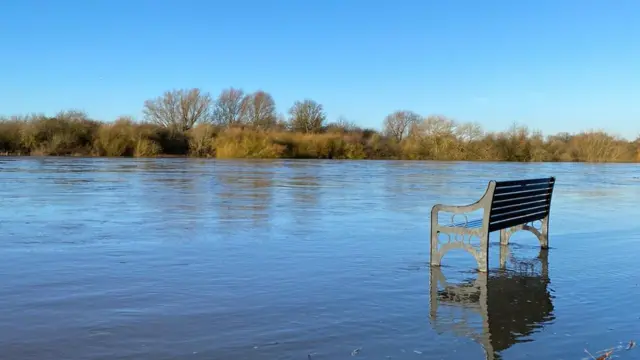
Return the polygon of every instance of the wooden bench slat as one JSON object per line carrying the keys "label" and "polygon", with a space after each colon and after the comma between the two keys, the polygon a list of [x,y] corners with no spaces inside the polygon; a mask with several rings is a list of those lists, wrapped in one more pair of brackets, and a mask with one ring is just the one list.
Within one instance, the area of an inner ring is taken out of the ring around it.
{"label": "wooden bench slat", "polygon": [[489,224],[489,232],[491,232],[507,228],[514,226],[531,222],[545,218],[547,216],[547,212],[541,212],[541,213],[529,215],[527,216],[506,220],[502,222],[491,224]]}
{"label": "wooden bench slat", "polygon": [[544,198],[538,200],[534,202],[518,202],[510,206],[503,206],[493,207],[491,210],[491,217],[492,219],[496,216],[510,213],[516,211],[524,210],[544,206],[549,206],[548,198]]}
{"label": "wooden bench slat", "polygon": [[495,202],[501,200],[520,197],[528,197],[542,195],[551,195],[553,188],[550,187],[548,188],[538,190],[526,191],[515,193],[498,194],[494,195],[493,201]]}
{"label": "wooden bench slat", "polygon": [[528,207],[524,209],[503,213],[494,215],[492,212],[490,219],[490,224],[498,222],[503,220],[508,219],[524,216],[539,212],[544,211],[546,212],[549,208],[548,204],[542,204],[535,207]]}
{"label": "wooden bench slat", "polygon": [[553,184],[546,183],[542,184],[538,184],[521,186],[501,187],[496,187],[494,194],[494,196],[517,193],[520,192],[538,190],[544,189],[548,189],[552,188]]}
{"label": "wooden bench slat", "polygon": [[543,201],[549,201],[549,194],[541,194],[543,195],[532,196],[516,197],[518,198],[494,200],[492,205],[492,209],[496,209],[514,205],[527,204]]}
{"label": "wooden bench slat", "polygon": [[540,178],[520,180],[502,181],[496,182],[496,188],[501,187],[513,186],[518,185],[527,185],[547,183],[554,183],[556,178],[552,177],[550,178]]}

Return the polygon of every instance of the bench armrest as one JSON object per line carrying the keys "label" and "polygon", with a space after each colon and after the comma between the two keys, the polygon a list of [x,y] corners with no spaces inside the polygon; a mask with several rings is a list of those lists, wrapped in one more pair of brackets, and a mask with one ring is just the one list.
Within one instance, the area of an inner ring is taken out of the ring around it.
{"label": "bench armrest", "polygon": [[437,215],[438,212],[449,212],[463,214],[461,213],[471,212],[485,207],[487,205],[479,201],[472,204],[466,205],[452,205],[438,204],[434,205],[432,209],[432,214],[434,211]]}
{"label": "bench armrest", "polygon": [[487,211],[491,204],[496,183],[495,181],[490,181],[488,186],[483,195],[480,199],[473,203],[466,205],[455,205],[437,204],[433,206],[431,212],[432,222],[438,223],[438,212],[450,212],[454,214],[462,214],[470,212],[481,209],[485,209]]}

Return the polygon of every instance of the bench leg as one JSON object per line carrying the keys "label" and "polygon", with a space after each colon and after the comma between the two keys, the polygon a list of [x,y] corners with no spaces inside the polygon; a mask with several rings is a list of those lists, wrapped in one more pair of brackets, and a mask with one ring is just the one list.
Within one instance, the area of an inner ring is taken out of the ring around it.
{"label": "bench leg", "polygon": [[430,264],[433,266],[440,266],[441,262],[442,254],[439,253],[438,248],[439,243],[438,242],[438,232],[434,227],[432,223],[430,242]]}
{"label": "bench leg", "polygon": [[500,267],[501,269],[505,269],[508,261],[511,255],[511,252],[508,245],[506,244],[501,244],[500,247],[500,256],[499,261]]}
{"label": "bench leg", "polygon": [[543,278],[547,278],[548,280],[549,274],[549,250],[547,249],[540,249],[539,253],[538,258],[541,264],[541,274]]}
{"label": "bench leg", "polygon": [[510,234],[508,231],[508,229],[504,229],[500,230],[500,245],[508,245],[509,241]]}
{"label": "bench leg", "polygon": [[478,265],[478,271],[483,272],[488,272],[488,247],[489,243],[488,234],[484,234],[480,239],[480,248],[475,257],[477,261]]}
{"label": "bench leg", "polygon": [[546,249],[547,249],[549,245],[548,232],[549,234],[548,228],[549,230],[549,218],[548,216],[541,220],[541,223],[540,236],[538,237],[540,241],[541,248]]}

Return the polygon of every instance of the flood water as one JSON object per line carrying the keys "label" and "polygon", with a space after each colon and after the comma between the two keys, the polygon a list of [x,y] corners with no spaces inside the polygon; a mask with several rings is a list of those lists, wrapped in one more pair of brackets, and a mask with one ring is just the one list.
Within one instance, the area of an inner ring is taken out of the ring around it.
{"label": "flood water", "polygon": [[[0,158],[0,359],[26,359],[365,359],[590,359],[585,349],[597,357],[602,349],[613,348],[619,359],[640,359],[640,347],[624,350],[630,340],[640,341],[640,168],[636,165],[464,163],[368,161],[231,161],[164,159]],[[460,250],[446,254],[441,268],[429,267],[429,220],[431,207],[436,203],[467,204],[481,197],[489,180],[554,176],[557,180],[552,202],[549,251],[540,251],[537,238],[527,232],[513,235],[505,266],[501,269],[499,233],[491,233],[490,271],[486,277],[475,272],[474,257]],[[468,296],[445,296],[443,278],[455,288],[476,282]]]}

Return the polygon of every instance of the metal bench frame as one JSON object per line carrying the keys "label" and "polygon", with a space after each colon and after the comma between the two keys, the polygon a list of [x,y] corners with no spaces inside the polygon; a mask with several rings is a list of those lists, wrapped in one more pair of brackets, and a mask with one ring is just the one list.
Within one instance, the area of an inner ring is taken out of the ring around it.
{"label": "metal bench frame", "polygon": [[[499,181],[491,180],[483,196],[473,204],[459,206],[439,204],[434,205],[431,212],[431,235],[430,262],[432,266],[440,266],[443,256],[449,251],[455,249],[462,249],[473,255],[477,262],[479,271],[488,272],[488,260],[489,232],[500,230],[500,245],[507,245],[512,234],[520,230],[527,230],[534,234],[538,239],[542,248],[548,248],[549,215],[552,195],[555,183],[555,177],[507,181]],[[440,212],[452,213],[450,224],[439,224],[438,217]],[[482,209],[484,211],[481,219],[469,221],[467,213]],[[448,241],[443,243],[439,238],[440,233],[448,235]],[[457,215],[464,216],[464,222],[454,222]],[[472,244],[473,237],[479,239],[479,244]],[[540,226],[535,226],[538,221]]]}

